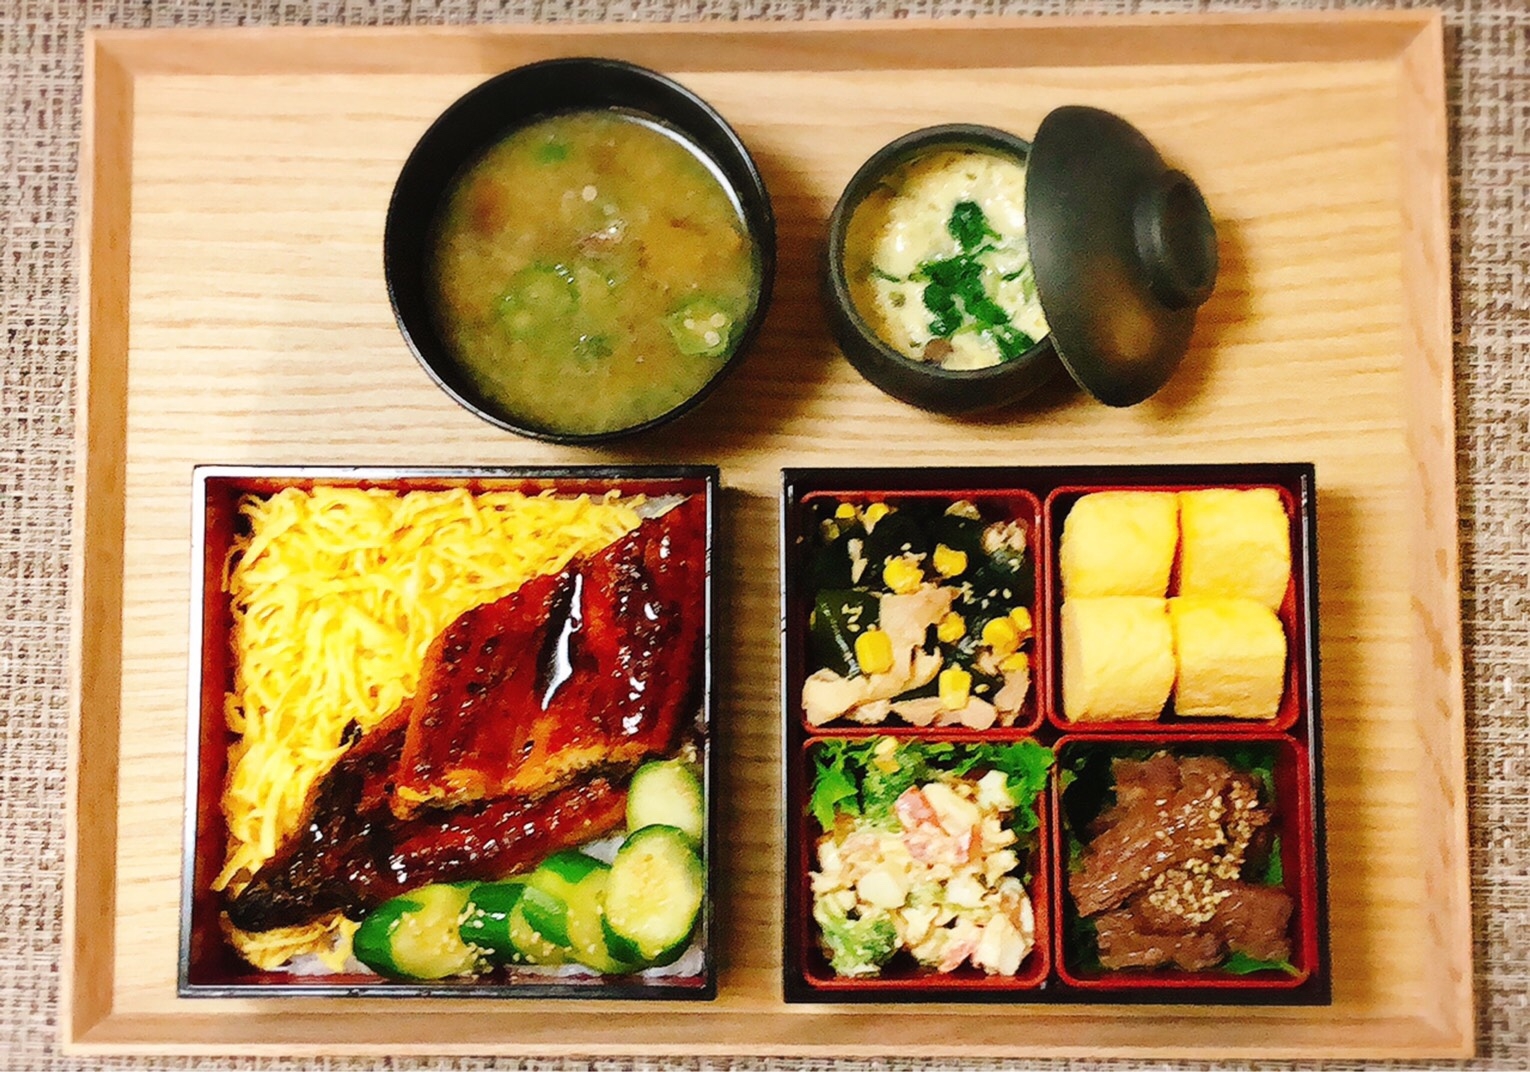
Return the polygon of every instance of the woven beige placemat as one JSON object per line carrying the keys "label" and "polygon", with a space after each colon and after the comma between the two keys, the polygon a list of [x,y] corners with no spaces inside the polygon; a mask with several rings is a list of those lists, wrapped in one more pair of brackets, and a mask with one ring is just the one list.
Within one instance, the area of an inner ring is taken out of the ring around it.
{"label": "woven beige placemat", "polygon": [[[72,1062],[59,1057],[55,1040],[62,871],[68,560],[77,292],[72,253],[83,28],[90,26],[436,23],[619,19],[838,18],[1011,13],[1124,13],[1293,7],[1400,6],[1393,4],[1206,3],[1193,0],[1033,0],[1011,3],[832,0],[625,0],[386,0],[373,4],[344,0],[0,0],[0,331],[6,350],[0,401],[0,1069],[367,1068],[376,1062],[150,1058]],[[1530,0],[1455,0],[1445,3],[1454,209],[1458,442],[1472,849],[1481,1056],[1472,1069],[1530,1069],[1530,562],[1530,27]],[[914,1068],[919,1062],[606,1061],[599,1068]],[[400,1068],[587,1067],[587,1061],[524,1062],[463,1059],[383,1063]]]}

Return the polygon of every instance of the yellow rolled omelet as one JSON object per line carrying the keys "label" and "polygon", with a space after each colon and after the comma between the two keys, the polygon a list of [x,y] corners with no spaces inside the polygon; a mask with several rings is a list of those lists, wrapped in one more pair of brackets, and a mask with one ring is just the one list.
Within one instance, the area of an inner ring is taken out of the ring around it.
{"label": "yellow rolled omelet", "polygon": [[1238,489],[1214,488],[1179,493],[1179,515],[1181,535],[1178,595],[1190,597],[1240,597],[1252,599],[1271,609],[1280,607],[1287,589],[1291,568],[1291,542],[1289,520],[1279,493],[1274,488]]}
{"label": "yellow rolled omelet", "polygon": [[1166,595],[1178,540],[1178,502],[1174,492],[1108,491],[1084,495],[1076,501],[1065,520],[1059,553],[1059,563],[1064,599],[1114,596],[1149,596],[1161,598]]}
{"label": "yellow rolled omelet", "polygon": [[1169,619],[1172,625],[1177,672],[1174,694],[1174,711],[1178,716],[1274,719],[1280,706],[1286,679],[1287,642],[1282,623],[1271,609],[1251,599],[1182,597],[1168,600]]}
{"label": "yellow rolled omelet", "polygon": [[1109,597],[1069,600],[1061,606],[1062,705],[1064,718],[1073,721],[1150,720],[1159,718],[1175,681],[1175,662],[1166,599],[1148,597]]}

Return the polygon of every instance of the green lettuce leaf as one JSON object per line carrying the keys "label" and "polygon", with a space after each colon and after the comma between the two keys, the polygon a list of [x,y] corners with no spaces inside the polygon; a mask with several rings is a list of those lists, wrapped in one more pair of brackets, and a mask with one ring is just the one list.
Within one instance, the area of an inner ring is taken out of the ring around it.
{"label": "green lettuce leaf", "polygon": [[1294,976],[1300,974],[1299,970],[1287,960],[1260,960],[1241,952],[1233,952],[1220,966],[1221,970],[1238,975],[1244,975],[1266,970],[1280,970]]}
{"label": "green lettuce leaf", "polygon": [[1098,948],[1097,928],[1093,919],[1080,916],[1070,907],[1066,915],[1064,935],[1064,952],[1068,967],[1075,972],[1086,973],[1102,970]]}
{"label": "green lettuce leaf", "polygon": [[826,747],[815,756],[816,771],[810,798],[810,810],[821,827],[826,830],[833,826],[835,813],[842,808],[854,814],[859,812],[858,802],[859,788],[857,782],[845,769],[846,756],[842,750],[832,755],[825,755],[831,750]]}
{"label": "green lettuce leaf", "polygon": [[1270,851],[1270,855],[1263,874],[1256,881],[1266,886],[1284,886],[1283,866],[1281,854],[1281,839],[1277,834],[1273,839]]}
{"label": "green lettuce leaf", "polygon": [[913,740],[900,742],[889,754],[878,755],[877,748],[883,737],[864,741],[831,740],[823,742],[814,749],[815,773],[809,799],[810,810],[823,830],[832,827],[836,813],[845,813],[882,827],[895,824],[894,807],[899,796],[909,788],[945,774],[961,777],[992,770],[1003,772],[1017,807],[1013,823],[1019,832],[1033,831],[1039,825],[1033,804],[1046,787],[1053,756],[1051,750],[1030,739],[1015,742],[964,744],[922,742]]}

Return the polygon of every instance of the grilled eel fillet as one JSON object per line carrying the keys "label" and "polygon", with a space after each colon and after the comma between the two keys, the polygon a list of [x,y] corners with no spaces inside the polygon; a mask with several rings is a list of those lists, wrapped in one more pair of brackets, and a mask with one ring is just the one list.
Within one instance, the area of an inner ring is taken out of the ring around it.
{"label": "grilled eel fillet", "polygon": [[403,742],[407,708],[366,735],[320,780],[311,799],[306,822],[259,871],[249,885],[226,904],[229,921],[239,929],[252,932],[302,924],[338,911],[359,920],[366,910],[394,896],[433,882],[496,878],[524,868],[558,850],[598,837],[620,826],[625,816],[625,790],[601,775],[545,798],[507,797],[450,812],[434,812],[413,821],[399,821],[387,807],[387,785]]}
{"label": "grilled eel fillet", "polygon": [[626,809],[620,775],[646,756],[671,750],[683,716],[694,709],[699,687],[705,588],[703,503],[694,497],[562,573],[533,580],[503,599],[463,614],[431,645],[417,696],[354,744],[314,788],[304,822],[227,907],[230,922],[241,930],[258,931],[298,924],[338,911],[355,918],[385,899],[432,882],[498,878],[621,826]]}
{"label": "grilled eel fillet", "polygon": [[421,687],[413,703],[391,806],[398,818],[410,818],[425,807],[447,808],[506,795],[540,796],[566,785],[586,769],[627,766],[670,747],[699,675],[705,586],[703,499],[692,497],[598,552],[555,575],[538,578],[503,599],[469,610],[445,629],[426,654]]}

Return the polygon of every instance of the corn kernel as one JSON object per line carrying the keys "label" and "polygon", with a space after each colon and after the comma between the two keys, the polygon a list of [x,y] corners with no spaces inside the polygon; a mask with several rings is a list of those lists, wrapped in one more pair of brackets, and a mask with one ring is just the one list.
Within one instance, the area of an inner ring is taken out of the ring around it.
{"label": "corn kernel", "polygon": [[1028,669],[1029,663],[1029,657],[1023,652],[1017,652],[1002,659],[999,663],[1000,670],[1006,673]]}
{"label": "corn kernel", "polygon": [[857,662],[862,672],[868,675],[885,673],[891,670],[893,665],[893,654],[891,640],[885,632],[879,629],[870,629],[858,636],[855,642],[855,649]]}
{"label": "corn kernel", "polygon": [[864,527],[869,534],[877,523],[892,511],[885,503],[877,502],[867,507],[863,516]]}
{"label": "corn kernel", "polygon": [[1022,638],[1031,634],[1033,630],[1033,622],[1031,612],[1026,607],[1015,607],[1009,614],[1009,619],[1015,626]]}
{"label": "corn kernel", "polygon": [[937,625],[937,635],[939,640],[944,643],[953,643],[961,639],[966,633],[966,625],[964,617],[953,611],[945,614],[939,621]]}
{"label": "corn kernel", "polygon": [[982,636],[983,642],[991,648],[997,656],[1006,656],[1017,651],[1020,643],[1020,634],[1014,623],[1008,617],[992,619],[984,627]]}
{"label": "corn kernel", "polygon": [[891,591],[897,594],[908,594],[918,590],[923,581],[923,572],[918,563],[907,557],[898,557],[887,560],[883,570],[883,581]]}
{"label": "corn kernel", "polygon": [[834,516],[838,519],[845,520],[855,519],[856,514],[856,509],[853,504],[847,503],[842,503],[837,506]]}
{"label": "corn kernel", "polygon": [[965,571],[968,565],[968,557],[965,552],[948,547],[943,544],[938,544],[933,555],[933,563],[936,571],[944,577],[956,577]]}
{"label": "corn kernel", "polygon": [[943,707],[950,711],[959,711],[968,705],[972,679],[970,673],[960,667],[953,666],[940,671],[938,682],[939,697]]}

